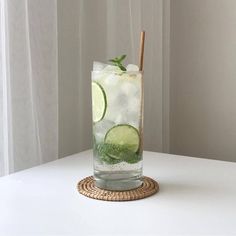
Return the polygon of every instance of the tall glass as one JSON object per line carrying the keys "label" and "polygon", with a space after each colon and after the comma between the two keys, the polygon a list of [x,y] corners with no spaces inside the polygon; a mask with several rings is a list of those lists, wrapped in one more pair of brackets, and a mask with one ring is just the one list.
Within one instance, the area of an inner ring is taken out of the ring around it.
{"label": "tall glass", "polygon": [[93,142],[94,164],[94,176],[96,186],[103,189],[114,190],[127,190],[139,187],[142,183],[142,164],[143,142],[143,83],[142,72],[131,72],[116,70],[114,68],[110,70],[96,71],[92,71],[92,88],[93,122]]}

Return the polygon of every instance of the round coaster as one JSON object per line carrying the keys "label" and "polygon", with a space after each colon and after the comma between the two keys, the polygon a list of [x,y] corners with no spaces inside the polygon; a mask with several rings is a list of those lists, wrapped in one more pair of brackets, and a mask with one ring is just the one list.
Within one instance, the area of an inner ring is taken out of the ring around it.
{"label": "round coaster", "polygon": [[135,189],[131,190],[123,191],[112,191],[101,189],[95,186],[95,181],[93,177],[94,176],[90,176],[85,178],[78,183],[77,188],[79,192],[80,193],[90,198],[97,199],[97,200],[114,201],[128,201],[142,199],[152,195],[158,192],[159,188],[159,187],[158,183],[154,180],[148,177],[144,176],[143,179],[143,184],[139,187]]}

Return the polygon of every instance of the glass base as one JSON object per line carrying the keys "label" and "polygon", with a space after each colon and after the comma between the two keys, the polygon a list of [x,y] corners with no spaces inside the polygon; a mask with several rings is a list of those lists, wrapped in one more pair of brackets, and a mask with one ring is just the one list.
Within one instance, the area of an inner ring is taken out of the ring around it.
{"label": "glass base", "polygon": [[99,188],[109,190],[118,191],[122,191],[129,190],[137,188],[142,185],[142,175],[141,171],[96,171],[95,169],[94,175],[95,181],[95,185]]}

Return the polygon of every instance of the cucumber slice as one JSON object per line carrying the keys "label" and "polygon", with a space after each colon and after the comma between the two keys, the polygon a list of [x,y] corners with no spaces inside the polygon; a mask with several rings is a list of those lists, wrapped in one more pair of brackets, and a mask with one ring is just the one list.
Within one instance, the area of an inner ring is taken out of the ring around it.
{"label": "cucumber slice", "polygon": [[104,90],[101,85],[96,82],[92,82],[92,102],[93,118],[93,122],[97,122],[103,119],[104,115],[105,116],[107,105],[106,95]]}
{"label": "cucumber slice", "polygon": [[139,147],[140,139],[138,130],[134,127],[130,125],[126,124],[121,124],[113,127],[106,133],[104,141],[106,143],[125,146],[128,150],[134,152],[134,153],[138,151]]}

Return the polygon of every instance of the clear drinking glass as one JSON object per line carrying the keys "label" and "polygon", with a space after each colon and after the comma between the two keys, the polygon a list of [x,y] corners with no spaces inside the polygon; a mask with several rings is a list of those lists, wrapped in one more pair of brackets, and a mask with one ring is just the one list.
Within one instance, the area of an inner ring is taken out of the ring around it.
{"label": "clear drinking glass", "polygon": [[142,72],[137,71],[135,72],[115,70],[113,66],[111,69],[106,71],[92,71],[92,92],[93,114],[93,143],[94,165],[94,176],[96,186],[103,189],[114,190],[127,190],[139,187],[142,183],[142,164],[143,142],[143,83]]}

